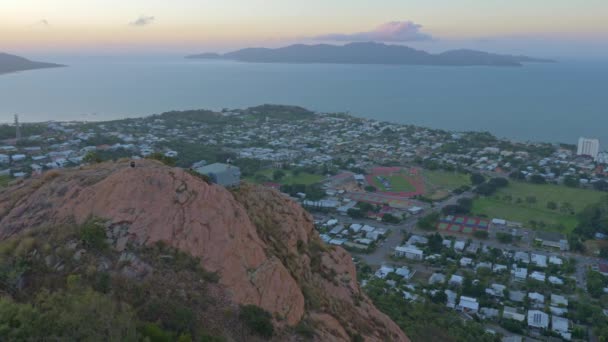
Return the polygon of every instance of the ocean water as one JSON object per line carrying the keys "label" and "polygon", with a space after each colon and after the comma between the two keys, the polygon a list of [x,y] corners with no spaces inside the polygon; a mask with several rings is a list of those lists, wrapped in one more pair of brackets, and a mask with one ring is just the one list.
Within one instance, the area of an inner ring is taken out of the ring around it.
{"label": "ocean water", "polygon": [[555,64],[532,64],[518,68],[304,64],[258,64],[223,61],[186,60],[179,57],[147,58],[79,58],[54,58],[50,61],[67,64],[67,68],[47,69],[0,75],[0,121],[11,121],[14,114],[19,114],[22,121],[71,120],[91,121],[143,116],[173,110],[200,108],[214,109],[247,107],[267,103],[300,105],[318,111],[348,112],[356,116],[460,131],[467,130],[489,131],[500,137],[521,140],[575,143],[579,136],[598,137],[608,145],[608,62],[562,62]]}

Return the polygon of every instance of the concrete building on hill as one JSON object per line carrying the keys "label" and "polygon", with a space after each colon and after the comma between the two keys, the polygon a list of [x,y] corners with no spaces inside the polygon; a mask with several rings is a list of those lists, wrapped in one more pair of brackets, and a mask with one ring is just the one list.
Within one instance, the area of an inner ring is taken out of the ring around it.
{"label": "concrete building on hill", "polygon": [[193,169],[200,174],[206,175],[210,178],[212,182],[226,187],[235,186],[240,183],[240,179],[241,173],[239,168],[235,166],[227,164],[217,163],[208,165]]}

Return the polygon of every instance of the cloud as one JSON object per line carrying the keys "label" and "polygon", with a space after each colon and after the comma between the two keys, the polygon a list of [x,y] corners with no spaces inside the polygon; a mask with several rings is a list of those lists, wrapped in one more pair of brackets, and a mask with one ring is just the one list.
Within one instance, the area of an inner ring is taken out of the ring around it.
{"label": "cloud", "polygon": [[51,26],[48,20],[46,19],[42,19],[28,26],[31,27],[49,28],[51,27]]}
{"label": "cloud", "polygon": [[155,21],[155,17],[153,16],[146,16],[142,15],[134,21],[133,21],[129,23],[130,26],[141,27],[146,26],[151,24]]}
{"label": "cloud", "polygon": [[411,21],[392,21],[379,26],[373,30],[369,31],[349,34],[344,34],[336,33],[317,36],[312,38],[316,40],[327,41],[369,41],[392,42],[424,41],[433,40],[431,35],[421,32],[422,25],[417,24]]}

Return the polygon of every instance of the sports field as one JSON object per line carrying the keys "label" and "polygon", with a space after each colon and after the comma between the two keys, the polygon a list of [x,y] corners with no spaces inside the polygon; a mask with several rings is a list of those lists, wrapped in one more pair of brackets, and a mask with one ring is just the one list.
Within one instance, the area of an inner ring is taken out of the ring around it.
{"label": "sports field", "polygon": [[367,183],[375,187],[379,192],[394,196],[411,198],[412,197],[424,193],[424,183],[417,168],[405,169],[398,167],[374,167],[369,174],[365,176]]}
{"label": "sports field", "polygon": [[424,180],[426,191],[424,195],[432,199],[437,200],[447,197],[453,190],[465,185],[471,185],[469,175],[459,173],[436,170],[424,170],[422,173]]}
{"label": "sports field", "polygon": [[[538,227],[538,229],[554,231],[565,233],[569,232],[577,225],[578,221],[575,214],[579,212],[589,205],[599,202],[607,194],[598,191],[554,185],[540,185],[511,181],[508,187],[500,189],[495,195],[488,197],[481,197],[475,200],[472,211],[477,215],[486,215],[491,218],[500,218],[523,223],[527,228],[534,228],[530,225],[530,221],[543,222],[546,227]],[[547,208],[549,202],[555,203],[556,209]],[[558,228],[563,225],[563,229]]]}
{"label": "sports field", "polygon": [[376,176],[381,177],[387,181],[389,186],[387,188],[383,182],[378,179],[379,178],[374,177],[374,183],[373,185],[377,188],[382,191],[399,192],[410,192],[416,190],[414,186],[401,174],[396,175],[382,176]]}
{"label": "sports field", "polygon": [[[274,180],[273,177],[274,172],[278,169],[268,169],[262,170],[256,173],[256,175],[247,178],[248,181],[260,183],[269,182],[275,182],[283,185],[300,184],[309,185],[321,182],[325,179],[323,176],[309,173],[301,172],[296,175],[294,175],[292,171],[286,170],[282,170],[286,175],[279,180]],[[255,176],[260,175],[264,177],[264,181],[259,181],[260,177]]]}

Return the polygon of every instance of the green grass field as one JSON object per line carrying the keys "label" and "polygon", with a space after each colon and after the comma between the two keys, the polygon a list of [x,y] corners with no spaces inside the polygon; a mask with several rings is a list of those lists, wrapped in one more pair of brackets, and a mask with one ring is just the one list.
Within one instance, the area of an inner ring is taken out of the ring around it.
{"label": "green grass field", "polygon": [[256,176],[259,175],[266,177],[267,181],[274,182],[284,185],[299,184],[303,184],[308,185],[317,183],[321,182],[324,178],[323,176],[314,174],[306,173],[302,172],[295,176],[291,171],[287,170],[283,170],[285,176],[281,180],[277,181],[273,180],[273,174],[277,169],[266,169],[258,172],[252,177],[247,177],[246,180],[255,183],[260,183]]}
{"label": "green grass field", "polygon": [[390,181],[391,186],[389,191],[382,183],[374,177],[374,186],[381,191],[400,192],[411,192],[416,190],[414,186],[402,175],[393,175],[389,176],[382,176]]}
{"label": "green grass field", "polygon": [[0,176],[0,188],[6,187],[11,181],[12,179],[8,176]]}
{"label": "green grass field", "polygon": [[423,170],[422,174],[424,178],[426,191],[425,196],[435,200],[443,199],[448,196],[453,190],[465,185],[471,185],[470,180],[470,176],[465,174],[435,170]]}
{"label": "green grass field", "polygon": [[[540,185],[511,181],[508,187],[499,190],[495,195],[487,198],[482,197],[474,201],[473,213],[477,215],[486,215],[491,218],[500,218],[523,223],[526,227],[532,228],[529,221],[544,222],[546,226],[537,229],[557,231],[566,233],[571,231],[578,223],[576,216],[559,210],[566,201],[576,214],[589,205],[599,202],[606,194],[601,192],[555,185]],[[559,208],[553,210],[546,207],[549,202],[554,202]],[[565,228],[559,229],[560,224]],[[534,200],[530,201],[531,196]]]}

